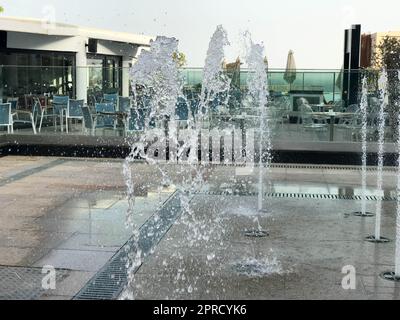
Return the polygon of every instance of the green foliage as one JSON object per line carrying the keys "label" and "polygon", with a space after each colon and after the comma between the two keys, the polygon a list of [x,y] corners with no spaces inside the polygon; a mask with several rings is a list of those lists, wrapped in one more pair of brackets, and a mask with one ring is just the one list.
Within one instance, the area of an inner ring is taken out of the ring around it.
{"label": "green foliage", "polygon": [[383,40],[375,49],[375,54],[373,58],[374,63],[376,67],[381,68],[386,68],[386,70],[400,70],[400,39],[393,37],[386,36]]}
{"label": "green foliage", "polygon": [[400,103],[400,83],[399,79],[400,63],[400,39],[393,37],[386,36],[383,40],[375,49],[375,53],[373,60],[375,66],[380,69],[385,68],[388,74],[388,90],[389,98],[388,111],[390,115],[391,124],[393,137],[396,135],[398,123],[396,121]]}
{"label": "green foliage", "polygon": [[186,60],[186,55],[184,53],[180,52],[174,52],[173,56],[173,60],[177,63],[180,68],[186,65],[187,61]]}
{"label": "green foliage", "polygon": [[4,12],[4,9],[1,5],[0,8],[0,13]]}

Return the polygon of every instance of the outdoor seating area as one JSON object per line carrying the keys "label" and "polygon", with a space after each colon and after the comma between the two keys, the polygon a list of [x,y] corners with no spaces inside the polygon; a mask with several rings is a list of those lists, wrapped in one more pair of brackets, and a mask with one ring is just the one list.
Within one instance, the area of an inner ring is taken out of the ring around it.
{"label": "outdoor seating area", "polygon": [[[186,91],[184,97],[179,98],[177,103],[174,117],[164,116],[156,116],[150,114],[150,108],[151,98],[139,95],[136,101],[132,96],[124,97],[117,94],[104,94],[102,99],[92,99],[88,104],[83,100],[71,99],[67,96],[56,95],[51,97],[41,95],[24,97],[26,107],[19,104],[21,99],[9,98],[7,102],[0,105],[0,134],[14,134],[79,135],[102,136],[107,135],[123,137],[143,132],[145,128],[167,128],[170,121],[176,121],[178,128],[182,130],[187,129],[190,120],[194,123],[201,120],[198,118],[200,101],[198,92]],[[356,104],[345,107],[343,101],[327,104],[311,104],[307,98],[296,98],[294,107],[291,102],[292,98],[289,94],[276,97],[271,96],[264,116],[270,127],[273,138],[277,141],[296,141],[356,142],[360,141],[361,119],[360,106]],[[206,118],[202,117],[201,129],[220,130],[230,129],[244,132],[253,129],[257,131],[260,127],[261,110],[248,99],[245,91],[235,90],[227,97],[219,97],[209,104],[209,110]],[[367,128],[369,141],[376,141],[377,134],[379,100],[374,96],[369,99]],[[387,121],[387,138],[389,143],[391,138],[389,122]]]}

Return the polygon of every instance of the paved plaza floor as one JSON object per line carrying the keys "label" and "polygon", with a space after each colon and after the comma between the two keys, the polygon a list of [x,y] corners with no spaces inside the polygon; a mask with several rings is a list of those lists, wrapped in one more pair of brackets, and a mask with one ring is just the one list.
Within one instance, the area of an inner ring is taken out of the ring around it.
{"label": "paved plaza floor", "polygon": [[[349,212],[360,210],[361,172],[358,167],[275,165],[268,175],[270,183],[266,189],[265,207],[268,212],[260,215],[257,210],[257,169],[220,166],[210,166],[204,171],[205,182],[202,188],[190,196],[190,214],[183,213],[146,259],[136,274],[134,288],[137,299],[400,299],[400,285],[379,278],[380,272],[394,270],[394,242],[379,245],[365,242],[363,238],[373,234],[375,218],[346,217]],[[9,156],[0,158],[0,298],[19,299],[72,299],[107,264],[132,236],[132,232],[125,226],[127,208],[126,187],[120,160]],[[171,183],[162,185],[160,171],[141,163],[131,165],[132,175],[136,184],[136,202],[134,220],[137,227],[144,226],[173,194],[189,169],[171,165],[164,168],[171,177]],[[384,171],[384,193],[376,192],[376,171],[372,169],[368,173],[368,210],[375,213],[376,197],[384,196],[382,235],[395,239],[396,185],[397,181],[394,169],[388,168]],[[59,272],[56,290],[38,290],[42,271],[43,266],[54,266]],[[354,266],[356,273],[356,290],[346,290],[342,288],[344,266]],[[247,238],[245,232],[257,228],[259,224],[270,235],[263,238]]]}

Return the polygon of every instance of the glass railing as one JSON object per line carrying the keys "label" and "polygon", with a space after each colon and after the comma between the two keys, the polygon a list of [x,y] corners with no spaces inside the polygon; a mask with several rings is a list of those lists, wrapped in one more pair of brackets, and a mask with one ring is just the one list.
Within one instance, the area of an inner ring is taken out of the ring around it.
{"label": "glass railing", "polygon": [[[341,80],[341,70],[331,70],[327,71],[321,70],[299,70],[293,73],[292,78],[293,82],[289,82],[285,80],[285,70],[277,69],[272,69],[268,71],[269,87],[271,91],[278,92],[301,91],[322,91],[326,101],[338,101],[342,99]],[[183,70],[183,74],[187,85],[189,86],[196,87],[200,86],[202,82],[202,69],[188,68]],[[249,75],[249,71],[245,70],[241,70],[239,77],[236,77],[236,82],[240,82],[240,88],[246,88]]]}
{"label": "glass railing", "polygon": [[[129,124],[131,117],[130,108],[135,107],[132,96],[130,72],[129,68],[61,67],[32,67],[0,66],[0,100],[4,103],[11,103],[14,116],[13,134],[33,135],[32,118],[38,135],[84,135],[125,137],[136,130],[134,125]],[[270,94],[267,116],[272,133],[273,140],[277,142],[304,143],[322,142],[348,143],[359,142],[361,137],[359,115],[361,96],[361,81],[366,76],[368,84],[368,140],[372,142],[377,141],[377,111],[380,107],[379,84],[379,71],[371,70],[344,72],[337,70],[299,70],[292,74],[288,82],[285,70],[272,69],[267,71]],[[210,129],[232,129],[238,131],[257,131],[260,127],[260,108],[248,98],[247,82],[252,73],[247,70],[241,70],[240,74],[228,75],[232,80],[229,100],[224,98],[225,104],[219,103],[210,107],[209,119],[203,127]],[[82,117],[70,117],[68,131],[65,130],[67,111],[59,112],[52,117],[54,96],[67,96],[71,99],[84,99],[93,114],[100,114],[95,105],[104,102],[113,102],[115,114],[111,114],[109,118],[116,119],[109,128],[82,129]],[[197,111],[192,109],[192,104],[198,104],[202,81],[202,69],[186,68],[181,70],[188,110],[184,111],[177,109],[175,117],[184,128]],[[386,142],[393,142],[395,135],[394,115],[396,111],[398,71],[388,71],[389,89],[386,111],[388,115],[386,126]],[[0,134],[12,134],[9,127],[0,124]],[[165,121],[154,122],[154,119],[146,119],[156,126],[165,125]],[[116,101],[108,101],[109,94],[119,97]],[[34,108],[38,98],[41,104],[39,111]],[[310,108],[304,113],[304,104]],[[125,97],[123,106],[121,97]]]}

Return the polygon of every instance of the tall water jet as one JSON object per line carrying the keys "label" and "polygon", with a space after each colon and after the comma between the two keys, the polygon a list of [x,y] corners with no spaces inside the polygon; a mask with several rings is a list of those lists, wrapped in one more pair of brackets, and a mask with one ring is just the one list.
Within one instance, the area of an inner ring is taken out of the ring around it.
{"label": "tall water jet", "polygon": [[[361,211],[357,211],[351,214],[352,215],[362,217],[373,217],[374,215],[373,213],[367,212],[367,151],[368,153],[367,147],[368,143],[367,142],[368,118],[368,80],[366,75],[362,81],[362,91],[360,104],[361,122],[361,130],[362,150],[362,154],[361,158],[362,166],[361,199]],[[373,240],[374,237],[368,237],[367,239],[368,241]]]}
{"label": "tall water jet", "polygon": [[[386,70],[383,70],[381,75],[379,79],[379,84],[380,100],[381,100],[379,113],[378,126],[379,137],[378,158],[377,186],[378,192],[383,192],[383,177],[384,155],[385,131],[385,115],[387,99],[387,87],[388,79]],[[382,197],[378,197],[376,209],[375,241],[381,241],[381,227],[382,205]]]}
{"label": "tall water jet", "polygon": [[[387,280],[392,281],[400,282],[400,111],[399,109],[400,105],[400,101],[396,101],[398,113],[397,118],[397,153],[398,157],[397,164],[397,185],[396,192],[397,200],[396,223],[396,229],[395,252],[395,268],[394,272],[392,271],[388,271],[381,274],[381,277]],[[400,81],[400,71],[398,71],[398,77]]]}
{"label": "tall water jet", "polygon": [[[196,119],[189,130],[188,139],[184,144],[184,148],[190,149],[190,154],[187,160],[189,169],[195,173],[196,177],[192,180],[186,181],[185,193],[182,201],[185,213],[179,223],[184,224],[188,231],[185,241],[185,245],[191,248],[190,252],[196,252],[196,250],[206,250],[207,252],[205,263],[208,266],[216,258],[216,254],[214,250],[220,250],[224,249],[222,237],[226,231],[219,216],[215,217],[211,214],[205,218],[203,215],[197,216],[190,206],[191,195],[201,190],[204,184],[204,174],[208,164],[208,160],[199,164],[198,153],[198,142],[199,134],[205,126],[206,131],[210,129],[210,122],[212,113],[209,106],[222,96],[226,96],[226,101],[222,103],[227,103],[229,97],[226,93],[230,90],[230,79],[223,73],[223,62],[225,55],[225,47],[230,44],[228,38],[226,31],[220,24],[212,35],[206,57],[204,69],[201,93],[199,97],[199,102]],[[178,281],[192,280],[189,288],[176,288],[176,294],[191,293],[196,289],[196,284],[200,277],[195,277],[190,273],[185,274],[185,260],[181,257],[177,275],[175,279],[176,285]],[[193,264],[199,261],[198,255],[192,257],[190,253],[186,259],[190,258]],[[208,278],[212,280],[215,270],[211,269],[205,271],[210,274]],[[209,158],[209,154],[201,156],[202,160]],[[208,141],[202,141],[199,143],[208,145]],[[213,246],[209,246],[210,242],[214,242]],[[183,148],[179,153],[185,153]],[[212,285],[209,279],[207,285]],[[218,279],[213,279],[214,283]]]}
{"label": "tall water jet", "polygon": [[[397,184],[397,206],[396,227],[396,238],[395,261],[395,279],[400,280],[400,111],[398,111],[397,128],[398,129],[397,136],[398,161]],[[400,79],[400,70],[399,73],[399,81]],[[399,103],[398,106],[399,108]]]}
{"label": "tall water jet", "polygon": [[[153,140],[155,132],[150,125],[151,119],[156,118],[162,119],[168,117],[172,118],[175,112],[176,103],[178,98],[181,94],[182,84],[177,64],[172,58],[174,53],[178,51],[178,42],[175,38],[157,37],[157,39],[151,42],[151,46],[149,51],[142,51],[138,61],[131,70],[132,84],[134,95],[137,114],[136,127],[140,128],[141,133],[138,141],[128,139],[131,151],[129,155],[124,162],[123,171],[125,177],[127,188],[128,207],[126,221],[127,227],[132,229],[132,238],[131,245],[127,253],[127,262],[128,282],[124,291],[120,298],[133,300],[135,297],[134,287],[135,273],[142,263],[146,253],[141,250],[139,243],[140,232],[135,223],[135,182],[132,176],[131,165],[138,159],[143,159],[147,163],[156,167],[162,174],[163,180],[167,180],[167,175],[153,158],[151,155],[147,154],[145,149],[147,144]],[[146,106],[148,113],[146,115],[139,112],[139,101],[138,97],[137,86],[141,86],[143,95],[150,100]],[[161,129],[158,133],[158,138],[165,142],[166,137],[165,132]],[[161,185],[168,182],[166,181],[161,181]]]}
{"label": "tall water jet", "polygon": [[368,119],[367,115],[368,99],[368,92],[367,79],[368,78],[364,77],[362,85],[362,95],[360,107],[362,116],[362,128],[361,132],[362,138],[362,198],[362,207],[361,212],[362,216],[367,216],[366,206],[367,200],[366,196],[367,190],[367,125]]}
{"label": "tall water jet", "polygon": [[[379,113],[378,118],[378,157],[377,180],[377,190],[379,193],[383,193],[383,177],[384,155],[385,131],[386,123],[386,119],[385,115],[387,104],[387,88],[388,80],[387,71],[383,69],[378,82],[379,87],[380,105]],[[374,236],[368,237],[367,240],[372,242],[381,243],[385,243],[389,241],[387,238],[382,237],[381,233],[382,215],[382,204],[383,198],[379,195],[376,207],[376,211],[375,232]]]}
{"label": "tall water jet", "polygon": [[231,82],[229,78],[223,73],[223,61],[225,57],[225,52],[224,48],[230,44],[228,38],[226,30],[220,25],[219,25],[211,38],[208,49],[203,72],[202,91],[201,89],[199,112],[199,123],[209,120],[210,114],[210,110],[209,105],[220,95],[229,91]]}
{"label": "tall water jet", "polygon": [[259,162],[258,197],[258,210],[261,212],[265,212],[264,203],[264,179],[265,171],[269,171],[272,158],[272,145],[269,118],[267,111],[269,94],[268,85],[268,77],[265,65],[265,50],[263,45],[253,43],[250,33],[246,31],[245,36],[246,46],[247,50],[246,59],[250,73],[250,77],[248,81],[249,94],[250,94],[253,100],[260,110],[260,125],[259,154],[260,157]]}

